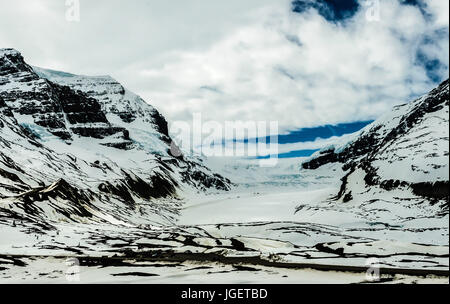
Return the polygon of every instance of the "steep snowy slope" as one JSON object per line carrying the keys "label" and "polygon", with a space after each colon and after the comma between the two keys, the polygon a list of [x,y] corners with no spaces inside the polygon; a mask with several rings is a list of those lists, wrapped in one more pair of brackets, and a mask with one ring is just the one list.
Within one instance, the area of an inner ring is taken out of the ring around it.
{"label": "steep snowy slope", "polygon": [[399,198],[411,201],[426,201],[440,206],[442,214],[448,214],[449,179],[449,82],[448,80],[428,94],[411,103],[395,107],[392,111],[364,129],[351,141],[345,144],[324,149],[302,164],[304,170],[314,170],[327,164],[334,163],[341,163],[346,173],[342,180],[341,190],[336,199],[346,202],[355,201],[366,202],[378,199]]}
{"label": "steep snowy slope", "polygon": [[[4,214],[7,210],[21,216],[59,221],[95,221],[119,224],[133,224],[161,222],[172,218],[179,205],[178,198],[184,191],[214,189],[227,190],[230,186],[229,181],[212,172],[200,163],[182,156],[173,157],[165,119],[152,107],[109,77],[83,77],[57,72],[49,72],[36,68],[39,73],[25,63],[20,53],[11,49],[0,49],[0,209]],[[43,77],[54,78],[55,82]]]}

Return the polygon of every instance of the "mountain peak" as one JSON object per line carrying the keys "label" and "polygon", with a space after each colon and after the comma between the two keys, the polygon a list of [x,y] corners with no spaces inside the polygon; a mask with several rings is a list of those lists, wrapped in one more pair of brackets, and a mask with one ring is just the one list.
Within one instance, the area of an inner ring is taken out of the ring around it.
{"label": "mountain peak", "polygon": [[21,57],[21,53],[15,49],[11,48],[0,48],[0,57],[6,56],[9,55],[20,55]]}
{"label": "mountain peak", "polygon": [[0,49],[0,77],[5,75],[9,75],[15,73],[22,73],[20,72],[32,73],[32,69],[29,65],[25,63],[24,59],[21,53],[14,49],[8,48],[6,49]]}

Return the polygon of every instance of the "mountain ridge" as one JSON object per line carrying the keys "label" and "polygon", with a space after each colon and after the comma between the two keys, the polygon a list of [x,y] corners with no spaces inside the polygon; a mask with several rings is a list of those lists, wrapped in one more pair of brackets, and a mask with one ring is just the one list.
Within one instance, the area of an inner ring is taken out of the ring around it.
{"label": "mountain ridge", "polygon": [[[166,120],[157,110],[109,76],[90,77],[52,71],[29,66],[19,52],[13,49],[0,49],[0,206],[36,220],[48,217],[58,221],[85,221],[80,218],[71,218],[65,210],[78,201],[73,194],[77,193],[82,198],[82,214],[99,222],[138,224],[170,221],[177,212],[183,192],[202,191],[225,191],[231,188],[231,181],[211,171],[198,160],[185,155],[171,156],[172,147]],[[31,206],[35,208],[32,216],[23,210],[30,210]],[[41,192],[51,188],[50,196]],[[62,82],[61,75],[67,78]]]}
{"label": "mountain ridge", "polygon": [[449,141],[448,129],[449,101],[449,80],[446,80],[426,95],[410,103],[395,107],[392,112],[387,114],[364,129],[352,141],[340,146],[334,146],[324,149],[302,164],[303,170],[314,170],[327,164],[340,163],[346,173],[342,180],[341,190],[336,198],[347,202],[354,199],[348,180],[359,170],[364,183],[363,188],[378,187],[384,190],[389,191],[401,188],[410,188],[414,194],[430,200],[434,202],[444,200],[443,208],[448,210],[449,183],[448,173]]}

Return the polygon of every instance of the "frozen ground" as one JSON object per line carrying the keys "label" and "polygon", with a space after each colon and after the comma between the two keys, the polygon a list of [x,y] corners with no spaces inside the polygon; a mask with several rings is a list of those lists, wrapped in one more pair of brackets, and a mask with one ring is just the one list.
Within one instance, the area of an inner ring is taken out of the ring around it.
{"label": "frozen ground", "polygon": [[[170,226],[159,227],[153,226],[124,227],[107,225],[73,224],[59,224],[45,234],[32,224],[23,223],[23,229],[0,224],[0,283],[28,282],[45,282],[54,283],[69,282],[65,273],[74,267],[66,263],[67,257],[76,257],[80,263],[79,272],[80,283],[266,283],[367,283],[366,272],[374,261],[381,269],[382,283],[448,283],[448,263],[449,251],[448,216],[441,218],[426,218],[426,213],[412,205],[406,208],[403,202],[375,202],[362,207],[356,204],[337,205],[326,201],[339,190],[336,181],[324,173],[338,169],[325,168],[321,186],[307,183],[312,177],[302,176],[303,185],[282,182],[292,178],[290,170],[270,176],[255,168],[252,174],[259,174],[260,179],[251,183],[240,183],[233,192],[218,194],[191,194],[186,200],[176,221]],[[382,218],[374,218],[374,214],[382,214]],[[232,170],[241,170],[239,165]]]}
{"label": "frozen ground", "polygon": [[[40,259],[24,259],[28,267],[12,267],[7,276],[0,280],[1,283],[48,283],[53,284],[70,283],[75,284],[106,283],[159,284],[201,284],[206,282],[210,284],[263,284],[269,282],[273,284],[329,284],[338,283],[342,284],[355,283],[370,283],[365,273],[359,273],[315,270],[311,269],[285,269],[248,265],[240,265],[236,266],[213,263],[160,263],[136,262],[130,261],[128,265],[108,266],[98,266],[68,267],[65,259],[57,258],[44,258]],[[448,278],[432,276],[423,277],[402,275],[382,275],[382,283],[436,283],[449,284]]]}

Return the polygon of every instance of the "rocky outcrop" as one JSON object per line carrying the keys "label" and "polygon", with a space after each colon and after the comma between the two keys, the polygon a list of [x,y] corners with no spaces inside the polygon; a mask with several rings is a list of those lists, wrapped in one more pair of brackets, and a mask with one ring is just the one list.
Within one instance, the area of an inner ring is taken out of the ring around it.
{"label": "rocky outcrop", "polygon": [[164,176],[157,174],[151,177],[151,178],[148,182],[137,176],[124,172],[124,179],[116,181],[103,183],[98,186],[99,190],[104,193],[108,193],[119,197],[126,203],[133,205],[136,203],[135,198],[147,200],[162,198],[177,194],[176,193],[176,189],[178,185],[176,181]]}
{"label": "rocky outcrop", "polygon": [[114,126],[108,121],[100,103],[95,99],[80,91],[76,91],[67,86],[62,86],[40,77],[34,72],[33,68],[26,64],[20,53],[9,50],[4,52],[0,59],[0,84],[6,89],[0,90],[0,95],[4,101],[14,113],[31,117],[36,125],[44,127],[51,133],[65,140],[71,140],[74,134],[84,137],[90,137],[102,139],[120,133],[125,141],[126,129]]}
{"label": "rocky outcrop", "polygon": [[4,100],[0,97],[0,115],[6,116],[8,117],[12,117],[13,115],[11,110],[7,105]]}
{"label": "rocky outcrop", "polygon": [[61,85],[70,87],[74,91],[83,93],[87,96],[97,100],[105,114],[110,117],[114,117],[114,122],[126,128],[131,125],[140,125],[140,128],[147,127],[145,131],[154,130],[160,139],[167,144],[171,142],[168,130],[168,124],[164,117],[154,108],[145,102],[142,98],[127,90],[118,82],[109,76],[94,76],[96,77],[81,76],[50,70],[34,67],[35,73],[44,78]]}
{"label": "rocky outcrop", "polygon": [[[14,49],[9,48],[7,49],[0,49],[0,76],[7,76],[12,75],[18,73],[28,73],[32,74],[32,68],[26,64],[22,56],[18,51]],[[1,84],[5,84],[5,82],[0,82]],[[25,81],[26,77],[23,77],[24,81]],[[29,76],[31,75],[26,75]],[[30,77],[33,78],[35,77]]]}

